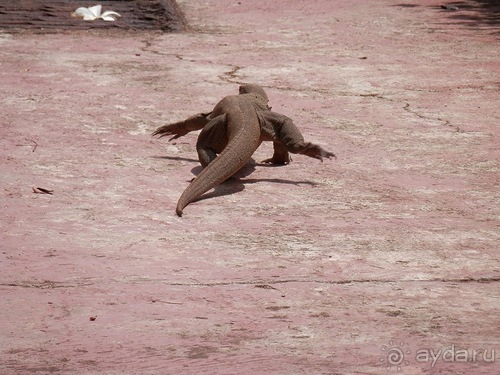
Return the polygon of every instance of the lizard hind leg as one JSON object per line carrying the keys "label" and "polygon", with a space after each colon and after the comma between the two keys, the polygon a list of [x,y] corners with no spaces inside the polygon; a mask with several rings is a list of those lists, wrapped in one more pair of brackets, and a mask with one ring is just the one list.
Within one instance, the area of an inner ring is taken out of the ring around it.
{"label": "lizard hind leg", "polygon": [[200,163],[204,169],[208,164],[209,164],[217,157],[217,153],[213,150],[209,148],[198,148],[197,150],[198,156]]}
{"label": "lizard hind leg", "polygon": [[168,141],[179,138],[189,133],[189,132],[198,130],[203,128],[210,121],[209,117],[211,113],[200,113],[190,117],[185,120],[174,123],[164,125],[156,129],[152,134],[154,136],[159,135],[159,139],[166,136],[172,136]]}
{"label": "lizard hind leg", "polygon": [[196,146],[197,151],[200,163],[204,168],[214,160],[222,151],[226,147],[228,142],[226,128],[226,115],[222,114],[212,119],[202,130],[199,135]]}

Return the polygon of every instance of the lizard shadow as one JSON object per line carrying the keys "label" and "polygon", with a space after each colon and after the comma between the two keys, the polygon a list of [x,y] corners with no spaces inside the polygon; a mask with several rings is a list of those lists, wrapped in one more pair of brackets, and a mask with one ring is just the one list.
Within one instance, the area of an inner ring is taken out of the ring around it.
{"label": "lizard shadow", "polygon": [[194,162],[198,163],[199,162],[198,159],[187,158],[183,157],[165,156],[152,156],[152,158],[157,159],[161,159],[177,161],[181,161]]}
{"label": "lizard shadow", "polygon": [[[267,182],[292,185],[296,186],[301,185],[317,186],[318,184],[314,182],[305,180],[301,181],[296,181],[278,178],[265,178],[243,179],[255,171],[257,165],[262,166],[259,164],[249,163],[234,175],[221,184],[217,186],[210,192],[204,194],[195,201],[199,201],[211,198],[234,194],[244,190],[246,184],[252,184],[262,182]],[[201,172],[202,168],[200,165],[191,170],[193,174],[197,175]],[[274,166],[278,168],[282,166]],[[263,165],[270,166],[265,164]]]}

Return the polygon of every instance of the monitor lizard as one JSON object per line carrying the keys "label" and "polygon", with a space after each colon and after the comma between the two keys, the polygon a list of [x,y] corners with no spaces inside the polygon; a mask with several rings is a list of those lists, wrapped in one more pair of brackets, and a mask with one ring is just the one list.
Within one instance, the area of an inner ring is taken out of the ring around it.
{"label": "monitor lizard", "polygon": [[196,145],[198,156],[203,169],[191,182],[182,194],[177,203],[176,212],[178,216],[182,216],[183,210],[188,204],[196,200],[206,192],[223,182],[233,175],[247,163],[262,141],[272,141],[274,148],[273,156],[262,162],[282,165],[287,164],[291,161],[290,153],[302,154],[323,161],[323,158],[335,157],[334,153],[326,151],[318,145],[304,141],[302,134],[290,118],[272,111],[268,104],[268,96],[262,87],[252,84],[242,84],[239,89],[239,95],[225,96],[214,108],[212,112],[196,114],[183,121],[161,126],[152,133],[161,137],[173,135],[169,141],[183,136],[192,131],[201,130]]}

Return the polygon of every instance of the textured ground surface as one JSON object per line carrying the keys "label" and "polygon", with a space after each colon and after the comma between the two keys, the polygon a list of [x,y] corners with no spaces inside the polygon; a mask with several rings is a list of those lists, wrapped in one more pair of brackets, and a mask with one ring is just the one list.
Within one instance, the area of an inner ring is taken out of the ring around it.
{"label": "textured ground surface", "polygon": [[[500,374],[499,152],[500,94],[499,30],[491,8],[442,9],[439,1],[418,1],[185,0],[179,2],[191,29],[184,34],[95,30],[52,34],[0,33],[0,181],[1,205],[0,228],[0,374],[397,374]],[[336,152],[339,160],[321,162],[297,155],[288,167],[268,167],[257,164],[272,152],[265,144],[255,154],[256,161],[206,199],[188,206],[182,219],[174,215],[176,200],[198,169],[195,150],[196,134],[179,139],[175,144],[151,139],[150,132],[159,126],[211,108],[221,97],[237,92],[237,82],[255,82],[266,87],[274,110],[292,117],[308,139]],[[54,191],[52,195],[34,193],[35,187]]]}

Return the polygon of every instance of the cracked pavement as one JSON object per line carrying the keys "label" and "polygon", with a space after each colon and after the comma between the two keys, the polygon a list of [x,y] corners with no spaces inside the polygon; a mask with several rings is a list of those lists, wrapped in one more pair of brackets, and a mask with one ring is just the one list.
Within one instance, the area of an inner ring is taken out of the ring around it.
{"label": "cracked pavement", "polygon": [[[189,25],[185,33],[113,30],[0,33],[1,172],[2,196],[0,275],[2,319],[0,323],[0,373],[5,374],[245,374],[499,374],[499,365],[499,156],[498,125],[500,117],[498,25],[474,9],[445,10],[441,1],[424,0],[414,4],[391,1],[239,1],[177,1]],[[258,163],[272,153],[271,145],[261,145],[253,162],[202,200],[188,206],[180,219],[173,212],[178,197],[199,169],[193,134],[169,143],[149,136],[156,127],[212,108],[224,95],[236,94],[241,81],[264,85],[273,109],[292,118],[307,139],[335,152],[339,159],[322,163],[297,154],[289,166],[271,167]],[[435,362],[421,355],[430,352],[442,355]]]}

